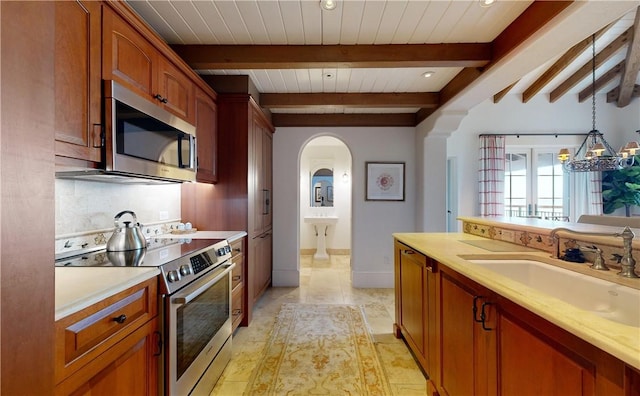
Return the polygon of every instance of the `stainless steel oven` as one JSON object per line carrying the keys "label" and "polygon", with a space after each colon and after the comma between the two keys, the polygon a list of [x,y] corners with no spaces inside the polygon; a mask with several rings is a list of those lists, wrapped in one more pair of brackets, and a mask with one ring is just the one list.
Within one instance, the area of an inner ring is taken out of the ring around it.
{"label": "stainless steel oven", "polygon": [[209,395],[229,360],[231,355],[231,336],[232,332],[231,315],[231,272],[235,265],[229,261],[175,293],[165,297],[167,336],[168,345],[165,361],[167,365],[167,387],[170,395]]}
{"label": "stainless steel oven", "polygon": [[121,259],[115,260],[104,250],[91,250],[78,254],[56,258],[56,266],[101,267],[155,266],[161,272],[159,288],[164,342],[160,385],[161,393],[168,396],[179,395],[209,395],[230,359],[232,338],[231,293],[232,271],[235,265],[231,260],[231,247],[226,239],[174,239],[152,238],[141,254],[123,255]]}

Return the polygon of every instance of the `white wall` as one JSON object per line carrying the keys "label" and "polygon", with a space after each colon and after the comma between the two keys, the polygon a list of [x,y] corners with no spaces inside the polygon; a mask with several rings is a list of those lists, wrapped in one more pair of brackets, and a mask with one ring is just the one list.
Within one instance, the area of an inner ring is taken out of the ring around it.
{"label": "white wall", "polygon": [[[330,225],[327,230],[326,245],[327,250],[334,249],[349,250],[351,246],[351,176],[351,155],[346,145],[311,146],[306,146],[301,156],[300,165],[300,249],[315,249],[317,241],[313,225],[304,222],[304,216],[313,215],[337,216],[339,220],[335,225]],[[313,163],[320,160],[327,161],[328,168],[333,170],[333,180],[334,199],[332,207],[310,207],[310,182]],[[342,176],[346,171],[350,179],[345,183]]]}
{"label": "white wall", "polygon": [[[273,223],[274,245],[273,256],[274,260],[273,279],[274,286],[295,286],[299,284],[300,200],[300,159],[302,147],[315,136],[326,135],[335,136],[345,143],[351,152],[353,163],[351,178],[352,184],[352,284],[356,287],[393,287],[393,245],[392,232],[411,232],[415,230],[415,128],[404,127],[400,128],[385,127],[373,128],[354,127],[350,128],[277,128],[273,140],[274,153],[273,158],[274,219]],[[406,162],[405,202],[385,202],[365,201],[365,161],[402,161]]]}
{"label": "white wall", "polygon": [[[539,95],[527,103],[523,103],[518,95],[506,95],[497,105],[489,99],[471,109],[458,128],[447,140],[447,156],[456,158],[459,171],[458,176],[458,215],[463,216],[475,216],[479,214],[478,197],[478,169],[479,135],[485,133],[570,133],[585,134],[592,129],[592,116],[591,100],[580,104],[574,95],[566,95],[554,103],[550,103],[544,95]],[[621,109],[611,104],[606,104],[604,95],[598,95],[596,107],[596,128],[602,132],[606,140],[616,149],[629,140],[640,140],[640,136],[634,132],[640,128],[640,99],[635,98],[629,106]],[[538,137],[539,143],[554,144],[555,137]]]}

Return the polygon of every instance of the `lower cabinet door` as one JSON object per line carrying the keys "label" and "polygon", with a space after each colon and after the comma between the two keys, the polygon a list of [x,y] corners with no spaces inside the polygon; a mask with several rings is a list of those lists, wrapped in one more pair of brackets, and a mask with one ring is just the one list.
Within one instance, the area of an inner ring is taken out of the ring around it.
{"label": "lower cabinet door", "polygon": [[577,396],[594,394],[594,385],[593,368],[587,368],[568,356],[569,352],[563,353],[559,345],[551,345],[514,321],[510,320],[505,314],[500,316],[500,354],[499,361],[500,395],[552,395]]}
{"label": "lower cabinet door", "polygon": [[154,318],[90,362],[57,386],[55,393],[59,395],[112,395],[145,396],[158,394],[159,364],[161,342],[159,338],[158,319]]}

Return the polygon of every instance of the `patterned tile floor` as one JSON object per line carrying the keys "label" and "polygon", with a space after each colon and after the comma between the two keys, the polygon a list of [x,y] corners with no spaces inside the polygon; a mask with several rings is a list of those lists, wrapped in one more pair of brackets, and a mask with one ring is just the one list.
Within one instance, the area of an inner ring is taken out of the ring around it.
{"label": "patterned tile floor", "polygon": [[393,289],[364,289],[351,287],[349,265],[350,256],[338,256],[333,255],[330,260],[322,261],[313,260],[312,256],[301,256],[301,285],[297,288],[270,288],[255,306],[252,321],[249,327],[238,328],[233,338],[233,353],[232,358],[210,396],[233,396],[242,394],[252,372],[256,366],[270,336],[275,318],[283,302],[302,303],[355,304],[364,306],[367,321],[371,329],[380,360],[389,380],[394,395],[410,396],[426,394],[426,380],[404,343],[393,336],[394,300]]}

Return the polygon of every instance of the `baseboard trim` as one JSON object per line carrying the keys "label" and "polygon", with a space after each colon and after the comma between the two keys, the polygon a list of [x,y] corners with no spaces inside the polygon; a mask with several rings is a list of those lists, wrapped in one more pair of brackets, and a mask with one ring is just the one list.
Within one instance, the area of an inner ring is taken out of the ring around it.
{"label": "baseboard trim", "polygon": [[272,275],[272,287],[300,287],[300,272],[297,270],[273,270]]}
{"label": "baseboard trim", "polygon": [[[331,255],[350,255],[352,250],[348,249],[335,249],[327,248],[327,253]],[[314,249],[300,249],[300,255],[313,255],[315,254],[317,249],[313,248]]]}
{"label": "baseboard trim", "polygon": [[352,282],[352,286],[356,288],[394,288],[394,276],[393,272],[362,272],[352,271],[351,276]]}

